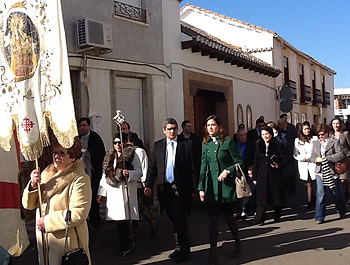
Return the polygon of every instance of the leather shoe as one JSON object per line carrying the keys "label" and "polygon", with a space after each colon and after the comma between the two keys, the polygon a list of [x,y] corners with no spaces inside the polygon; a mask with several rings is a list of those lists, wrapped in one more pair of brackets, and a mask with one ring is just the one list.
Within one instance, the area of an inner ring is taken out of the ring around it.
{"label": "leather shoe", "polygon": [[169,253],[168,258],[173,259],[174,259],[180,256],[180,251],[179,250],[174,250],[170,255]]}
{"label": "leather shoe", "polygon": [[187,260],[188,258],[189,260],[190,254],[189,252],[180,252],[179,256],[176,258],[175,257],[175,262],[177,263],[181,263]]}
{"label": "leather shoe", "polygon": [[238,243],[240,244],[236,244],[235,249],[232,253],[231,256],[231,258],[236,258],[240,257],[242,249],[242,242]]}

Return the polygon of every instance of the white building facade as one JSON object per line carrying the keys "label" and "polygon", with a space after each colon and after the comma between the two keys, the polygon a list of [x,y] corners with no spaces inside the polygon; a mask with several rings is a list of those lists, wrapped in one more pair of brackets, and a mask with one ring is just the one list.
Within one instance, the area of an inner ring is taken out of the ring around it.
{"label": "white building facade", "polygon": [[[281,111],[288,112],[289,120],[294,123],[301,122],[307,120],[316,124],[329,121],[333,116],[333,99],[334,79],[335,71],[322,64],[310,56],[298,50],[280,36],[275,32],[232,18],[195,6],[188,4],[181,9],[181,21],[182,21],[200,29],[232,45],[236,45],[248,53],[258,58],[283,70],[283,74],[279,75],[275,80],[274,88],[277,93],[285,83],[288,84],[293,93],[293,107],[291,111]],[[278,110],[275,118],[277,119],[280,113]]]}

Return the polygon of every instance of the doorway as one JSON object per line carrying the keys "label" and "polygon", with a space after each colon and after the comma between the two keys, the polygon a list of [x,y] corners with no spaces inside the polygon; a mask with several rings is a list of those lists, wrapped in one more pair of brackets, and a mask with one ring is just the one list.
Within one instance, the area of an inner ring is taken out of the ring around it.
{"label": "doorway", "polygon": [[222,121],[225,131],[228,132],[228,123],[227,100],[222,92],[212,91],[202,89],[198,89],[196,94],[194,97],[194,120],[195,130],[197,134],[201,137],[203,137],[204,131],[205,121],[209,115],[217,115]]}

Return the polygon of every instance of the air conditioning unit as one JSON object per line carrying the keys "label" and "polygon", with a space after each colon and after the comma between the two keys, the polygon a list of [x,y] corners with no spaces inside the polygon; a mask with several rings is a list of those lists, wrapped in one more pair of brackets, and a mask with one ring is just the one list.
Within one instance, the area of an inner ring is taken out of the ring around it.
{"label": "air conditioning unit", "polygon": [[104,23],[88,19],[84,18],[86,19],[81,19],[77,21],[77,40],[79,49],[94,48],[107,49],[111,51],[113,47],[113,42],[111,25]]}

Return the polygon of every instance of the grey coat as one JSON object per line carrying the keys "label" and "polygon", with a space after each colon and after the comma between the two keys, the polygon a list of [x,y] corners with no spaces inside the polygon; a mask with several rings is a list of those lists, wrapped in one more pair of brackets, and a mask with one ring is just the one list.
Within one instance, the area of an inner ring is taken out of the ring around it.
{"label": "grey coat", "polygon": [[[341,148],[339,140],[330,138],[327,138],[327,144],[325,150],[325,157],[329,163],[330,169],[334,177],[338,178],[339,176],[335,171],[335,163],[338,162],[343,159],[343,155],[342,148]],[[316,164],[315,172],[316,174],[321,173],[321,163],[316,163],[316,159],[317,157],[321,157],[321,143],[319,139],[313,143],[312,154],[310,160]]]}

